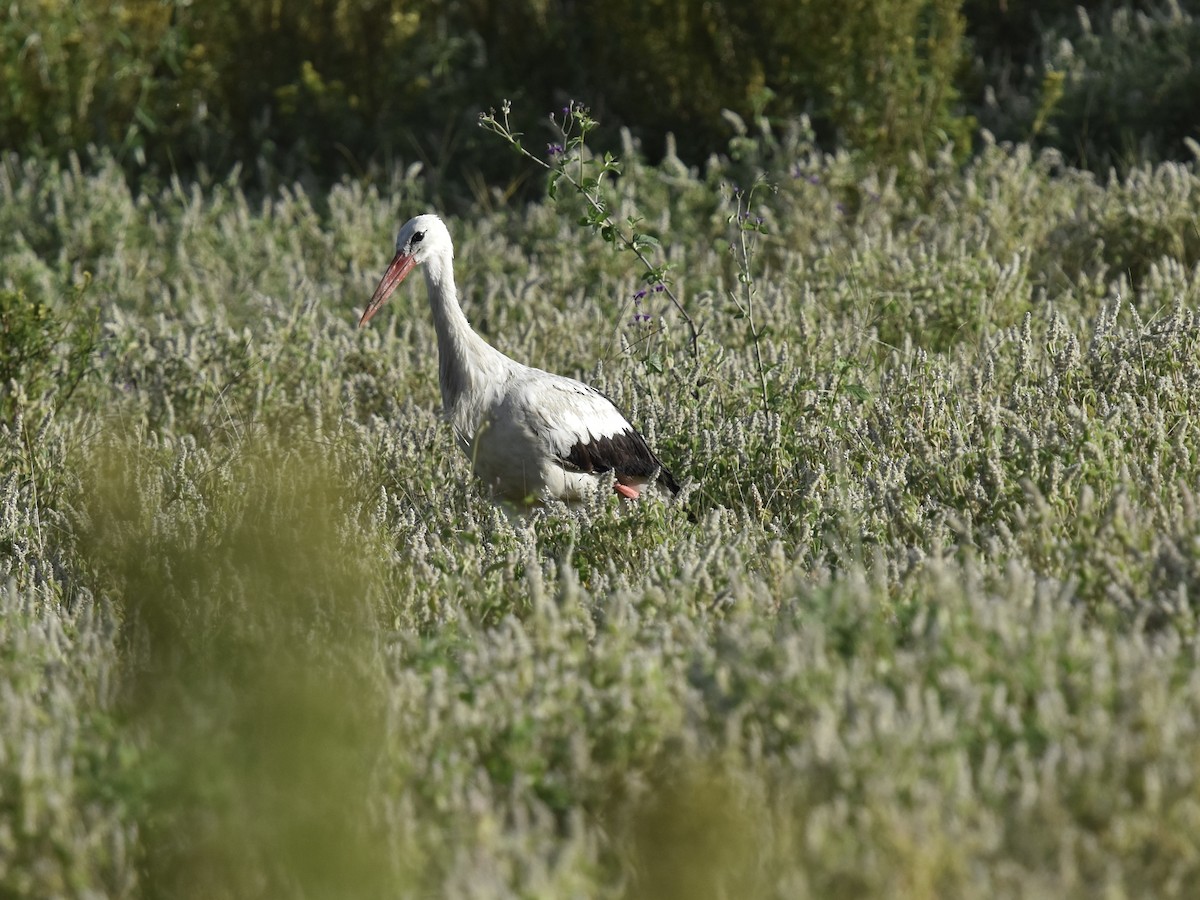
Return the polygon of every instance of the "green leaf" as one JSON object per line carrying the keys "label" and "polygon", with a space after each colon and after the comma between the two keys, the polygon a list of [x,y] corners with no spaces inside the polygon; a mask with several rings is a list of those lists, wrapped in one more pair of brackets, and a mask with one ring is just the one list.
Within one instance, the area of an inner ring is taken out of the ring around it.
{"label": "green leaf", "polygon": [[843,391],[848,395],[861,402],[869,400],[871,396],[870,392],[860,383],[852,383],[843,386]]}

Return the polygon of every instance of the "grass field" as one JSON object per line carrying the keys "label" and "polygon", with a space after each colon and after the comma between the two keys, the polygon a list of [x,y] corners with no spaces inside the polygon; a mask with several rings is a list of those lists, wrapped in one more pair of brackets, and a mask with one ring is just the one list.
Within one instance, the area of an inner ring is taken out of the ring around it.
{"label": "grass field", "polygon": [[[382,192],[347,181],[321,197],[297,189],[252,202],[229,184],[169,185],[134,196],[113,164],[57,167],[7,156],[0,167],[0,287],[4,305],[0,481],[0,897],[54,897],[1190,897],[1200,881],[1200,682],[1196,611],[1200,588],[1200,179],[1195,164],[1139,168],[1104,180],[1018,147],[985,146],[965,170],[948,159],[887,174],[814,152],[799,132],[740,141],[737,163],[628,165],[610,199],[660,240],[679,295],[702,332],[695,358],[678,316],[653,293],[638,307],[639,272],[576,223],[572,198],[519,209],[492,202],[451,221],[462,298],[473,324],[512,357],[593,382],[628,411],[686,487],[677,503],[621,506],[612,498],[510,518],[481,495],[439,415],[436,353],[423,284],[408,284],[367,330],[354,329],[404,218],[425,210],[418,184],[400,177]],[[747,203],[766,233],[729,222]]]}

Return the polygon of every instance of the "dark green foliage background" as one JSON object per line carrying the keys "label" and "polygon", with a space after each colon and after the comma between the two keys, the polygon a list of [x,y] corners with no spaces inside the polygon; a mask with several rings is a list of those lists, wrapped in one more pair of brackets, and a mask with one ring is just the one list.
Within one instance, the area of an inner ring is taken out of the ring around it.
{"label": "dark green foliage background", "polygon": [[241,0],[131,0],[110,4],[53,1],[6,5],[0,12],[0,140],[10,149],[59,157],[109,147],[133,176],[239,172],[272,185],[281,177],[329,181],[341,174],[386,173],[396,162],[423,162],[434,194],[453,200],[513,180],[473,127],[477,112],[508,97],[522,108],[548,112],[574,98],[588,103],[607,128],[607,142],[614,146],[618,126],[629,126],[655,157],[671,131],[685,160],[699,161],[724,146],[733,129],[720,115],[726,108],[747,121],[760,114],[783,119],[807,113],[825,147],[848,146],[876,163],[903,163],[911,151],[927,158],[952,141],[961,160],[970,152],[978,123],[1009,139],[1036,139],[1063,149],[1069,158],[1098,166],[1129,159],[1133,148],[1179,159],[1197,126],[1200,77],[1193,66],[1200,24],[1180,8],[1156,3],[1083,3],[1040,4],[989,0],[856,0],[834,6],[807,0],[616,0],[600,4],[544,0],[366,0],[316,0],[278,5]]}

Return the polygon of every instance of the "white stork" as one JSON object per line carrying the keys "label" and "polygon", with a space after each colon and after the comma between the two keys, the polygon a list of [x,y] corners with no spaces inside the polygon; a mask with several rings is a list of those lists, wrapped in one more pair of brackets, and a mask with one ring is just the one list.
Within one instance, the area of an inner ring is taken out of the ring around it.
{"label": "white stork", "polygon": [[545,499],[577,500],[596,490],[613,472],[615,492],[631,500],[654,487],[677,493],[680,486],[647,445],[644,439],[607,397],[583,383],[518,363],[490,345],[473,331],[460,306],[453,274],[453,248],[450,234],[441,219],[432,214],[413,217],[398,232],[396,252],[358,323],[361,328],[375,315],[416,265],[423,267],[438,344],[440,385],[445,416],[452,426],[457,443],[471,461],[475,473],[497,497],[523,505]]}

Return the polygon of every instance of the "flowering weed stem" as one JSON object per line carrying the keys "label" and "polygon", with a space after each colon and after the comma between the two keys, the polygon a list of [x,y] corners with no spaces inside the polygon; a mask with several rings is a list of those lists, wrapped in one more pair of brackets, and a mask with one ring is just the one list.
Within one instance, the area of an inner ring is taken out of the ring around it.
{"label": "flowering weed stem", "polygon": [[764,218],[752,214],[754,193],[765,183],[759,179],[747,193],[735,188],[733,196],[736,209],[727,221],[736,228],[736,238],[730,245],[738,270],[739,290],[729,290],[729,295],[735,306],[738,316],[745,319],[753,346],[764,414],[769,409],[770,399],[766,374],[761,351],[761,331],[755,319],[754,308],[756,288],[752,270],[752,261],[755,244],[758,236],[766,233]]}
{"label": "flowering weed stem", "polygon": [[655,264],[647,254],[658,242],[651,234],[638,229],[638,218],[630,217],[623,224],[614,219],[600,190],[606,176],[620,173],[620,162],[610,153],[605,153],[601,160],[589,159],[585,151],[586,137],[598,124],[584,107],[574,102],[563,108],[561,121],[552,113],[550,119],[563,133],[562,143],[547,144],[548,161],[529,151],[521,142],[522,133],[514,131],[510,123],[511,102],[504,100],[498,116],[494,109],[480,114],[479,125],[502,138],[519,154],[550,173],[549,192],[552,199],[556,197],[558,183],[563,180],[586,202],[588,211],[580,223],[589,227],[617,249],[633,253],[645,270],[643,282],[666,294],[688,327],[690,349],[693,359],[698,359],[699,329],[671,286],[668,277],[669,263]]}

